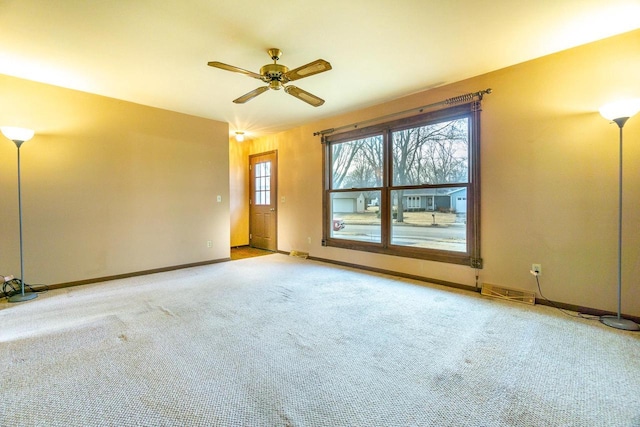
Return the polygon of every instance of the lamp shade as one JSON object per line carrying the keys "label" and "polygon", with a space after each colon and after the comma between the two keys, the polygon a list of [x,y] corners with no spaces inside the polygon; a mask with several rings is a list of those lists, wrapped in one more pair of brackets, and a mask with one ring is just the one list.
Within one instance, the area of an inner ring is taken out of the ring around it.
{"label": "lamp shade", "polygon": [[640,97],[635,99],[628,99],[612,102],[607,104],[603,106],[599,109],[600,114],[607,120],[613,120],[621,118],[629,118],[631,117],[640,111]]}
{"label": "lamp shade", "polygon": [[4,136],[11,140],[15,142],[25,142],[31,139],[34,135],[34,130],[24,128],[16,127],[10,127],[6,126],[4,127],[0,127],[0,130]]}

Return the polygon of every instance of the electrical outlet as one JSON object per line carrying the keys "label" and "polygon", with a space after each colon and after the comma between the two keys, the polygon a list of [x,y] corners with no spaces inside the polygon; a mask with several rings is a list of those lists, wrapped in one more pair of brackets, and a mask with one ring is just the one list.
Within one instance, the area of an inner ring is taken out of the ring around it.
{"label": "electrical outlet", "polygon": [[308,244],[311,244],[311,237],[308,237],[307,240],[308,240]]}
{"label": "electrical outlet", "polygon": [[212,248],[212,240],[207,240],[207,246],[208,248]]}
{"label": "electrical outlet", "polygon": [[531,270],[535,272],[539,275],[541,275],[542,271],[542,269],[541,264],[532,264]]}

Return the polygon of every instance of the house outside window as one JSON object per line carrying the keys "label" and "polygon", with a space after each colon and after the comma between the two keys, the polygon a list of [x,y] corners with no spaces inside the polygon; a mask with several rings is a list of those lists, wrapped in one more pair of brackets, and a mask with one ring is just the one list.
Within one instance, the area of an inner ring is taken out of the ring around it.
{"label": "house outside window", "polygon": [[[480,261],[479,221],[479,101],[459,106],[339,134],[324,136],[324,232],[323,241],[325,245],[401,256],[477,266]],[[344,226],[337,228],[332,226],[337,219]]]}

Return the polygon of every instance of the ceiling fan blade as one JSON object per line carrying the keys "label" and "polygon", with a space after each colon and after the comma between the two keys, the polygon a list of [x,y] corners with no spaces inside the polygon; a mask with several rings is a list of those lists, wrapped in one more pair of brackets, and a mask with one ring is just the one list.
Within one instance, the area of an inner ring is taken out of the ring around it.
{"label": "ceiling fan blade", "polygon": [[314,95],[295,86],[290,85],[285,87],[285,92],[311,105],[315,107],[321,106],[326,101]]}
{"label": "ceiling fan blade", "polygon": [[322,59],[319,59],[310,63],[289,71],[285,75],[288,81],[292,81],[296,80],[316,74],[326,71],[331,70],[332,68],[330,63]]}
{"label": "ceiling fan blade", "polygon": [[215,61],[210,61],[212,62],[208,62],[208,65],[213,67],[218,68],[229,71],[241,73],[254,78],[258,79],[263,80],[263,76],[261,75],[244,69]]}
{"label": "ceiling fan blade", "polygon": [[244,95],[232,101],[235,103],[242,104],[243,104],[259,95],[268,90],[269,90],[269,86],[263,86],[251,91]]}

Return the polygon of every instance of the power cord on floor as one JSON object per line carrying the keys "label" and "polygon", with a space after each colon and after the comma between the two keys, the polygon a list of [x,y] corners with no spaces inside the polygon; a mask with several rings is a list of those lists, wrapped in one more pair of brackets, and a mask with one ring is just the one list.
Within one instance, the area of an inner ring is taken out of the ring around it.
{"label": "power cord on floor", "polygon": [[[0,276],[3,280],[2,290],[2,294],[0,298],[4,297],[9,298],[14,295],[21,293],[22,289],[22,281],[12,276]],[[41,293],[45,292],[49,289],[43,285],[37,285],[39,289],[36,292],[29,284],[25,283],[24,285],[25,291]]]}
{"label": "power cord on floor", "polygon": [[552,301],[546,298],[541,291],[541,287],[539,277],[539,272],[530,269],[530,273],[535,277],[539,293],[541,298],[546,301],[549,305],[558,310],[564,314],[568,316],[576,318],[580,318],[588,320],[600,320],[600,316],[586,315],[582,313],[573,314],[573,313],[566,310],[558,306]]}

